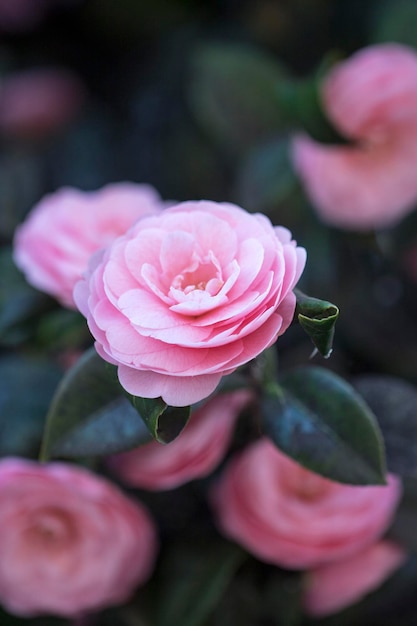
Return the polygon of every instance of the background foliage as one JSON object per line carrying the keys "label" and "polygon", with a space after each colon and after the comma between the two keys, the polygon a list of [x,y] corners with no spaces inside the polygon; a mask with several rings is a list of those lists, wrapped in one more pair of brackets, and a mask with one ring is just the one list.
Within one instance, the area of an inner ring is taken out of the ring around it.
{"label": "background foliage", "polygon": [[[0,76],[37,66],[63,66],[74,71],[85,84],[85,102],[79,114],[67,126],[42,137],[0,137],[0,454],[37,458],[52,397],[73,353],[91,347],[84,320],[28,286],[10,259],[13,231],[41,196],[66,184],[89,190],[114,181],[128,180],[153,184],[165,199],[183,200],[200,198],[236,202],[248,210],[266,212],[274,222],[287,225],[310,256],[301,286],[304,292],[338,305],[341,311],[330,361],[316,355],[308,387],[303,370],[292,369],[307,364],[313,347],[300,325],[294,324],[279,342],[278,370],[284,373],[278,390],[269,388],[261,408],[265,431],[288,453],[335,478],[346,479],[342,465],[351,470],[355,482],[380,482],[384,463],[379,446],[365,452],[366,462],[353,461],[364,432],[360,428],[373,428],[374,413],[384,437],[388,469],[406,477],[405,497],[391,534],[410,551],[410,559],[389,584],[337,617],[310,621],[300,611],[301,576],[261,564],[218,536],[208,518],[203,496],[204,481],[198,481],[169,493],[139,495],[157,512],[162,530],[163,546],[156,575],[128,606],[103,612],[87,623],[107,626],[201,626],[230,624],[306,626],[311,623],[365,626],[412,625],[416,620],[417,570],[415,528],[417,521],[417,413],[417,299],[415,283],[405,269],[404,255],[417,241],[416,214],[391,231],[369,235],[347,234],[324,226],[318,221],[291,168],[288,156],[288,138],[294,129],[302,127],[322,141],[341,141],[322,114],[317,95],[317,80],[332,62],[374,42],[397,41],[417,48],[417,7],[413,0],[82,0],[50,10],[41,23],[24,31],[1,31]],[[83,389],[69,401],[60,387],[61,401],[72,416],[70,402],[81,403],[93,421],[79,427],[65,413],[49,424],[44,445],[45,456],[84,457],[81,461],[103,472],[95,455],[118,451],[122,439],[119,427],[120,407],[132,417],[124,423],[123,445],[136,445],[149,437],[128,400],[105,383],[92,399],[83,370]],[[292,424],[311,424],[316,453],[326,437],[326,453],[338,454],[336,466],[323,469],[323,458],[307,455],[313,444],[289,436],[276,419],[278,406]],[[366,426],[361,413],[359,430],[342,435],[354,445],[338,447],[339,428],[331,402],[354,417],[365,402]],[[3,613],[0,620],[5,626],[29,623],[55,626],[63,620],[22,620]],[[151,415],[154,430],[163,429],[158,415]],[[179,415],[175,422],[178,431],[189,416]],[[92,360],[87,363],[92,368],[101,366]]]}

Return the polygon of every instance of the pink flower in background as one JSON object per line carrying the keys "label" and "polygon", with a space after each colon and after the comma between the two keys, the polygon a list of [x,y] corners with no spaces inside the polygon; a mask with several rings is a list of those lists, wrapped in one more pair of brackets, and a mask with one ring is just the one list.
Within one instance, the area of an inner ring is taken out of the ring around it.
{"label": "pink flower in background", "polygon": [[247,405],[251,398],[251,392],[244,390],[216,396],[192,414],[190,421],[177,439],[165,446],[155,442],[151,442],[134,450],[114,456],[110,461],[111,467],[120,478],[129,485],[152,490],[172,489],[196,478],[203,477],[211,473],[223,458],[232,437],[234,428],[239,412]]}
{"label": "pink flower in background", "polygon": [[0,0],[0,30],[3,31],[19,32],[28,30],[35,27],[42,19],[50,7],[75,4],[79,0]]}
{"label": "pink flower in background", "polygon": [[323,109],[337,130],[351,141],[350,145],[323,145],[304,135],[298,135],[293,139],[292,150],[293,163],[311,199],[323,221],[340,228],[362,230],[385,227],[395,224],[417,205],[417,178],[415,174],[417,167],[417,53],[410,48],[397,44],[380,44],[360,50],[349,59],[336,65],[325,78],[321,86],[321,94]]}
{"label": "pink flower in background", "polygon": [[43,198],[33,209],[25,221],[16,231],[14,241],[14,259],[17,266],[21,269],[29,283],[56,298],[64,305],[70,308],[76,308],[72,296],[74,286],[87,268],[90,256],[99,249],[107,245],[124,232],[137,220],[146,215],[158,213],[163,207],[163,203],[156,191],[151,186],[128,183],[117,183],[108,185],[97,191],[85,192],[70,188],[64,188]]}
{"label": "pink flower in background", "polygon": [[308,614],[317,617],[325,616],[339,611],[357,602],[367,594],[376,589],[406,561],[406,553],[397,545],[388,541],[380,541],[349,558],[322,566],[308,573],[304,601],[305,609]]}
{"label": "pink flower in background", "polygon": [[388,486],[358,487],[337,483],[317,475],[302,467],[283,454],[268,439],[261,439],[250,446],[229,463],[213,492],[213,503],[218,519],[219,527],[227,536],[236,541],[262,560],[284,567],[298,569],[316,567],[354,554],[371,544],[384,533],[391,521],[401,494],[401,484],[395,476],[388,476]]}
{"label": "pink flower in background", "polygon": [[9,458],[0,461],[0,601],[9,612],[26,617],[50,613],[62,616],[72,616],[86,611],[124,602],[138,585],[144,583],[151,573],[157,551],[157,541],[154,526],[146,510],[137,502],[129,499],[112,484],[80,467],[56,463],[42,466],[30,461]]}
{"label": "pink flower in background", "polygon": [[207,397],[216,388],[222,377],[251,360],[269,346],[286,330],[292,319],[295,307],[295,297],[292,292],[304,267],[306,254],[304,249],[297,247],[287,229],[273,226],[264,215],[249,213],[232,204],[202,201],[182,203],[167,209],[158,215],[142,219],[126,234],[120,237],[100,255],[95,257],[84,280],[77,284],[74,295],[81,312],[86,316],[100,356],[117,366],[120,383],[130,394],[148,398],[162,397],[168,405],[185,406]]}
{"label": "pink flower in background", "polygon": [[71,71],[61,68],[44,68],[40,67],[18,72],[3,77],[0,83],[0,132],[5,136],[23,139],[40,139],[59,130],[71,121],[80,110],[85,96],[85,91],[80,79]]}

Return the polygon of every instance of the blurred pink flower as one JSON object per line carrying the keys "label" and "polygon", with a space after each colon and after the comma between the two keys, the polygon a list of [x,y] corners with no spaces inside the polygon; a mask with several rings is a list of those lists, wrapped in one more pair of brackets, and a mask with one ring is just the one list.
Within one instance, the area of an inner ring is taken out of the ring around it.
{"label": "blurred pink flower", "polygon": [[0,0],[0,31],[4,31],[17,32],[29,30],[35,27],[42,19],[47,12],[49,7],[57,5],[73,4],[79,0]]}
{"label": "blurred pink flower", "polygon": [[41,139],[50,134],[59,130],[71,121],[80,110],[85,95],[84,88],[79,78],[71,71],[61,68],[39,68],[22,71],[3,77],[0,83],[0,132],[5,136],[29,140],[34,139]]}
{"label": "blurred pink flower", "polygon": [[298,569],[315,567],[356,553],[380,537],[390,524],[401,494],[400,480],[393,476],[388,476],[388,485],[359,487],[337,483],[321,477],[302,467],[280,452],[267,438],[255,442],[229,463],[214,490],[212,500],[218,519],[219,527],[227,536],[241,544],[260,559],[284,567]]}
{"label": "blurred pink flower", "polygon": [[364,230],[389,226],[396,223],[417,205],[417,178],[415,174],[417,167],[417,54],[413,49],[397,44],[380,44],[360,50],[349,59],[336,65],[325,78],[321,86],[321,95],[324,111],[337,129],[353,143],[346,145],[323,145],[302,134],[293,138],[292,147],[293,163],[311,199],[323,221],[343,229]]}
{"label": "blurred pink flower", "polygon": [[57,298],[64,306],[75,308],[72,292],[75,284],[80,278],[87,267],[90,256],[96,251],[112,242],[117,236],[123,233],[137,220],[146,215],[158,213],[163,207],[163,203],[156,191],[151,186],[129,183],[115,183],[93,192],[84,192],[71,188],[63,188],[43,198],[32,210],[25,221],[16,231],[14,241],[14,259],[17,266],[21,269],[29,283],[41,290]]}
{"label": "blurred pink flower", "polygon": [[145,582],[152,570],[157,548],[157,540],[153,523],[146,510],[137,502],[129,499],[112,484],[80,467],[58,463],[43,465],[20,459],[9,458],[0,461],[0,602],[11,613],[26,617],[49,613],[62,616],[73,616],[86,611],[124,602],[137,586]]}
{"label": "blurred pink flower", "polygon": [[297,247],[288,230],[281,227],[274,228],[268,218],[259,214],[251,214],[232,204],[202,201],[181,203],[168,208],[158,215],[142,219],[125,235],[120,237],[91,263],[85,280],[77,284],[74,294],[77,305],[86,317],[100,355],[117,366],[120,383],[130,394],[148,398],[162,397],[168,405],[185,406],[209,396],[223,377],[249,361],[275,342],[291,323],[295,308],[294,288],[304,267],[306,254],[304,249]]}
{"label": "blurred pink flower", "polygon": [[397,545],[388,541],[380,541],[349,558],[322,566],[308,573],[304,601],[305,609],[308,614],[317,617],[325,616],[339,611],[357,602],[367,594],[376,589],[406,561],[406,553]]}
{"label": "blurred pink flower", "polygon": [[210,400],[192,414],[190,421],[177,439],[165,446],[155,442],[151,442],[134,450],[114,456],[110,460],[110,466],[120,478],[129,485],[152,490],[172,489],[194,479],[206,476],[214,470],[224,456],[232,437],[234,428],[239,412],[247,405],[251,398],[251,392],[244,390],[221,394]]}

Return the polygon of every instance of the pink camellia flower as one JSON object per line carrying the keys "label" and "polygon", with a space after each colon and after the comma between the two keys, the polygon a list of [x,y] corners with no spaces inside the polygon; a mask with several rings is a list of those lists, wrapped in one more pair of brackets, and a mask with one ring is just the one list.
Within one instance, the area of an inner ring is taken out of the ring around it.
{"label": "pink camellia flower", "polygon": [[61,68],[46,68],[40,67],[15,73],[4,77],[0,83],[0,131],[4,136],[23,139],[41,139],[59,130],[74,119],[79,110],[84,99],[85,91],[80,79],[71,71]]}
{"label": "pink camellia flower", "polygon": [[79,467],[58,463],[43,466],[26,460],[11,458],[0,461],[0,601],[9,612],[28,617],[43,614],[53,614],[67,617],[126,601],[135,588],[146,581],[152,571],[157,549],[157,540],[153,523],[147,512],[139,503],[129,499],[111,483]]}
{"label": "pink camellia flower", "polygon": [[353,142],[348,145],[323,145],[304,135],[298,135],[293,139],[292,150],[293,163],[311,199],[323,221],[344,229],[364,230],[394,225],[417,205],[417,178],[415,174],[417,167],[417,52],[400,44],[380,44],[360,50],[349,59],[336,65],[325,78],[321,86],[321,95],[324,111],[339,132]]}
{"label": "pink camellia flower", "polygon": [[125,235],[120,237],[91,263],[85,280],[77,284],[74,295],[81,312],[86,316],[100,356],[117,366],[120,383],[130,394],[148,398],[162,397],[167,404],[174,406],[186,406],[207,397],[216,387],[222,377],[253,358],[269,346],[286,330],[292,319],[295,307],[295,297],[292,291],[304,267],[306,252],[291,240],[291,234],[286,228],[276,227],[263,215],[251,214],[232,204],[202,201],[181,203],[167,209],[158,215],[142,219]]}
{"label": "pink camellia flower", "polygon": [[324,478],[302,467],[280,452],[267,438],[255,442],[229,463],[213,492],[213,503],[221,530],[262,560],[288,568],[301,569],[314,567],[352,555],[372,543],[383,534],[391,521],[401,493],[401,484],[395,476],[388,476],[388,486],[373,486],[359,487],[337,483]]}
{"label": "pink camellia flower", "polygon": [[97,191],[85,192],[71,188],[63,188],[45,197],[34,207],[25,221],[16,231],[14,241],[14,259],[16,264],[24,273],[28,282],[37,288],[55,297],[64,305],[70,308],[76,308],[73,299],[73,287],[87,267],[90,256],[99,249],[107,245],[124,232],[138,219],[146,215],[159,213],[163,207],[162,201],[157,193],[151,186],[128,183],[117,183],[108,185]]}
{"label": "pink camellia flower", "polygon": [[322,617],[339,611],[357,602],[367,594],[376,589],[406,561],[406,554],[400,546],[388,541],[381,541],[374,544],[352,557],[322,566],[308,573],[304,601],[305,610],[309,614],[316,617]]}
{"label": "pink camellia flower", "polygon": [[247,389],[215,396],[192,414],[190,421],[177,439],[165,446],[155,442],[151,442],[132,451],[113,456],[110,461],[110,467],[129,485],[154,490],[171,489],[197,478],[207,476],[219,463],[223,457],[230,442],[239,412],[247,405],[251,398],[251,394]]}

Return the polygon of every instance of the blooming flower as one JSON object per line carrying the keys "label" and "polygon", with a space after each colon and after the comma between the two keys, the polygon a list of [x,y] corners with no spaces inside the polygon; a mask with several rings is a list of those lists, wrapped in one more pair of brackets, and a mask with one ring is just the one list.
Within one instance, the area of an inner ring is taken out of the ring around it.
{"label": "blooming flower", "polygon": [[129,499],[112,484],[80,467],[56,463],[44,466],[26,460],[10,458],[0,461],[0,601],[9,612],[22,616],[31,616],[50,613],[66,617],[125,601],[136,587],[147,580],[153,566],[157,544],[154,526],[147,512],[140,504]]}
{"label": "blooming flower", "polygon": [[300,133],[293,139],[292,148],[293,163],[311,199],[323,221],[341,228],[363,230],[389,226],[397,222],[414,208],[417,202],[417,180],[415,173],[417,166],[417,53],[410,48],[397,44],[380,44],[360,50],[349,59],[336,65],[321,83],[321,95],[324,111],[339,132],[353,142],[348,145],[323,145]]}
{"label": "blooming flower", "polygon": [[357,487],[334,482],[317,475],[302,467],[280,452],[267,438],[257,441],[232,460],[225,470],[213,493],[213,503],[221,530],[261,559],[284,567],[299,569],[316,567],[354,554],[379,538],[389,525],[397,505],[401,491],[400,481],[395,476],[388,476],[388,486],[376,486]]}
{"label": "blooming flower", "polygon": [[130,183],[109,184],[96,192],[84,192],[71,188],[64,188],[43,198],[32,210],[24,223],[20,225],[16,231],[14,241],[14,259],[16,264],[23,272],[30,283],[39,289],[55,297],[64,305],[70,308],[75,308],[72,294],[74,286],[86,269],[91,255],[127,230],[136,220],[145,215],[157,213],[163,208],[163,204],[156,191],[150,186]]}
{"label": "blooming flower", "polygon": [[131,394],[148,398],[162,397],[166,403],[175,406],[185,406],[207,397],[216,387],[222,377],[253,358],[269,346],[286,330],[292,319],[295,307],[295,297],[292,291],[304,267],[305,250],[296,246],[288,230],[281,227],[274,228],[264,215],[250,214],[235,205],[205,201],[183,203],[170,207],[158,215],[147,217],[137,222],[128,233],[120,237],[91,263],[85,279],[77,284],[74,294],[79,309],[86,316],[100,356],[117,366],[120,383]]}
{"label": "blooming flower", "polygon": [[129,485],[154,490],[171,489],[197,478],[208,475],[218,464],[223,457],[231,439],[238,414],[250,400],[251,394],[247,389],[215,396],[193,413],[187,426],[177,439],[165,446],[153,441],[134,450],[113,456],[110,461],[111,468]]}
{"label": "blooming flower", "polygon": [[394,543],[387,541],[381,541],[348,558],[324,565],[308,573],[304,601],[304,605],[307,613],[313,616],[320,617],[337,612],[358,601],[364,596],[380,586],[393,572],[403,564],[406,559],[406,555],[403,549]]}

